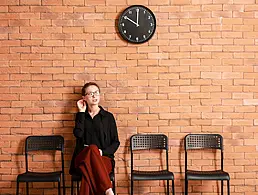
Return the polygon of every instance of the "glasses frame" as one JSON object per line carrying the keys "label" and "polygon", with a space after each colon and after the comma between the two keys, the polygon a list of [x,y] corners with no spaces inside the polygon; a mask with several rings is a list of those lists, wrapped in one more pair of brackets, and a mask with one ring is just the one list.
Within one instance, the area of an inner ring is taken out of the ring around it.
{"label": "glasses frame", "polygon": [[95,96],[99,96],[100,95],[100,91],[98,89],[97,91],[91,92],[86,93],[85,96],[88,95],[86,96],[91,96],[91,97]]}

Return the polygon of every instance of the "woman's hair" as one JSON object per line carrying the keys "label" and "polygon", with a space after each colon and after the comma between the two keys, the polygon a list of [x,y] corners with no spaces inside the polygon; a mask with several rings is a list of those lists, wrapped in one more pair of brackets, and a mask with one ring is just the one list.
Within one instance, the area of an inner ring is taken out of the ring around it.
{"label": "woman's hair", "polygon": [[99,85],[94,82],[89,82],[87,83],[82,87],[82,92],[81,90],[82,96],[85,96],[86,94],[86,90],[89,86],[93,86],[92,85],[97,87],[100,92],[100,87],[98,86]]}

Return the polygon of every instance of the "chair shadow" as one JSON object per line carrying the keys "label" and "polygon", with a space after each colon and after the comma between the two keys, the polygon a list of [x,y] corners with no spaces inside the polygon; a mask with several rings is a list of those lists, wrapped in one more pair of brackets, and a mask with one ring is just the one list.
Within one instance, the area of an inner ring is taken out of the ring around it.
{"label": "chair shadow", "polygon": [[184,138],[183,138],[181,139],[180,140],[179,147],[179,151],[178,155],[179,163],[180,170],[179,175],[181,190],[184,195],[184,185],[185,187],[184,179],[185,175],[184,174],[185,170],[183,168],[185,164],[186,163],[182,164],[182,160],[180,159],[185,159],[184,154]]}
{"label": "chair shadow", "polygon": [[[126,139],[125,145],[125,149],[123,154],[123,158],[119,159],[123,161],[125,169],[125,175],[129,176],[128,177],[127,182],[128,180],[127,190],[128,190],[127,192],[129,195],[130,191],[130,166],[131,168],[130,161],[130,138],[128,139]],[[129,168],[129,172],[128,170]]]}
{"label": "chair shadow", "polygon": [[[17,168],[17,176],[20,173],[25,172],[25,143],[26,137],[24,138],[19,142],[17,150],[15,157],[15,160]],[[13,181],[12,181],[14,188],[14,192],[15,194],[16,186],[16,179]],[[25,188],[25,184],[22,183],[20,186],[20,189],[24,190]],[[22,160],[23,162],[20,161]],[[21,160],[20,158],[21,156]]]}

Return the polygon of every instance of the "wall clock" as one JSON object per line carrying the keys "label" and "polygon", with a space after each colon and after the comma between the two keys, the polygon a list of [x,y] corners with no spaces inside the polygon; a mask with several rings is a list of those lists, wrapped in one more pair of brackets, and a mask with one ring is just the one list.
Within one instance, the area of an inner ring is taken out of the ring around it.
{"label": "wall clock", "polygon": [[147,41],[152,37],[155,32],[156,26],[156,20],[155,16],[152,11],[148,8],[144,6],[140,5],[132,5],[124,10],[119,17],[118,24],[118,28],[119,32],[122,37],[122,38],[131,43],[137,43],[135,44],[143,43]]}

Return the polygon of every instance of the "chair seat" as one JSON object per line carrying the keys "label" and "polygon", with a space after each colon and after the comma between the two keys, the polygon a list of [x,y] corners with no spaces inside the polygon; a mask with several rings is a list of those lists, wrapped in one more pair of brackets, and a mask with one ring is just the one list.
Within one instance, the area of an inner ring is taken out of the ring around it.
{"label": "chair seat", "polygon": [[[72,181],[81,181],[81,175],[75,174],[73,174],[72,177]],[[115,177],[114,179],[114,172],[111,172],[109,175],[111,181],[114,181]]]}
{"label": "chair seat", "polygon": [[70,176],[72,176],[72,181],[81,181],[81,175],[74,174]]}
{"label": "chair seat", "polygon": [[56,171],[58,172],[49,172],[45,173],[39,172],[26,172],[18,175],[17,180],[17,182],[60,182],[61,178],[61,171]]}
{"label": "chair seat", "polygon": [[228,173],[224,171],[220,170],[208,171],[199,171],[191,170],[187,170],[186,175],[186,180],[230,180],[230,177]]}
{"label": "chair seat", "polygon": [[156,171],[139,171],[133,170],[132,172],[132,176],[131,176],[133,180],[174,180],[174,174],[171,172],[166,170]]}

